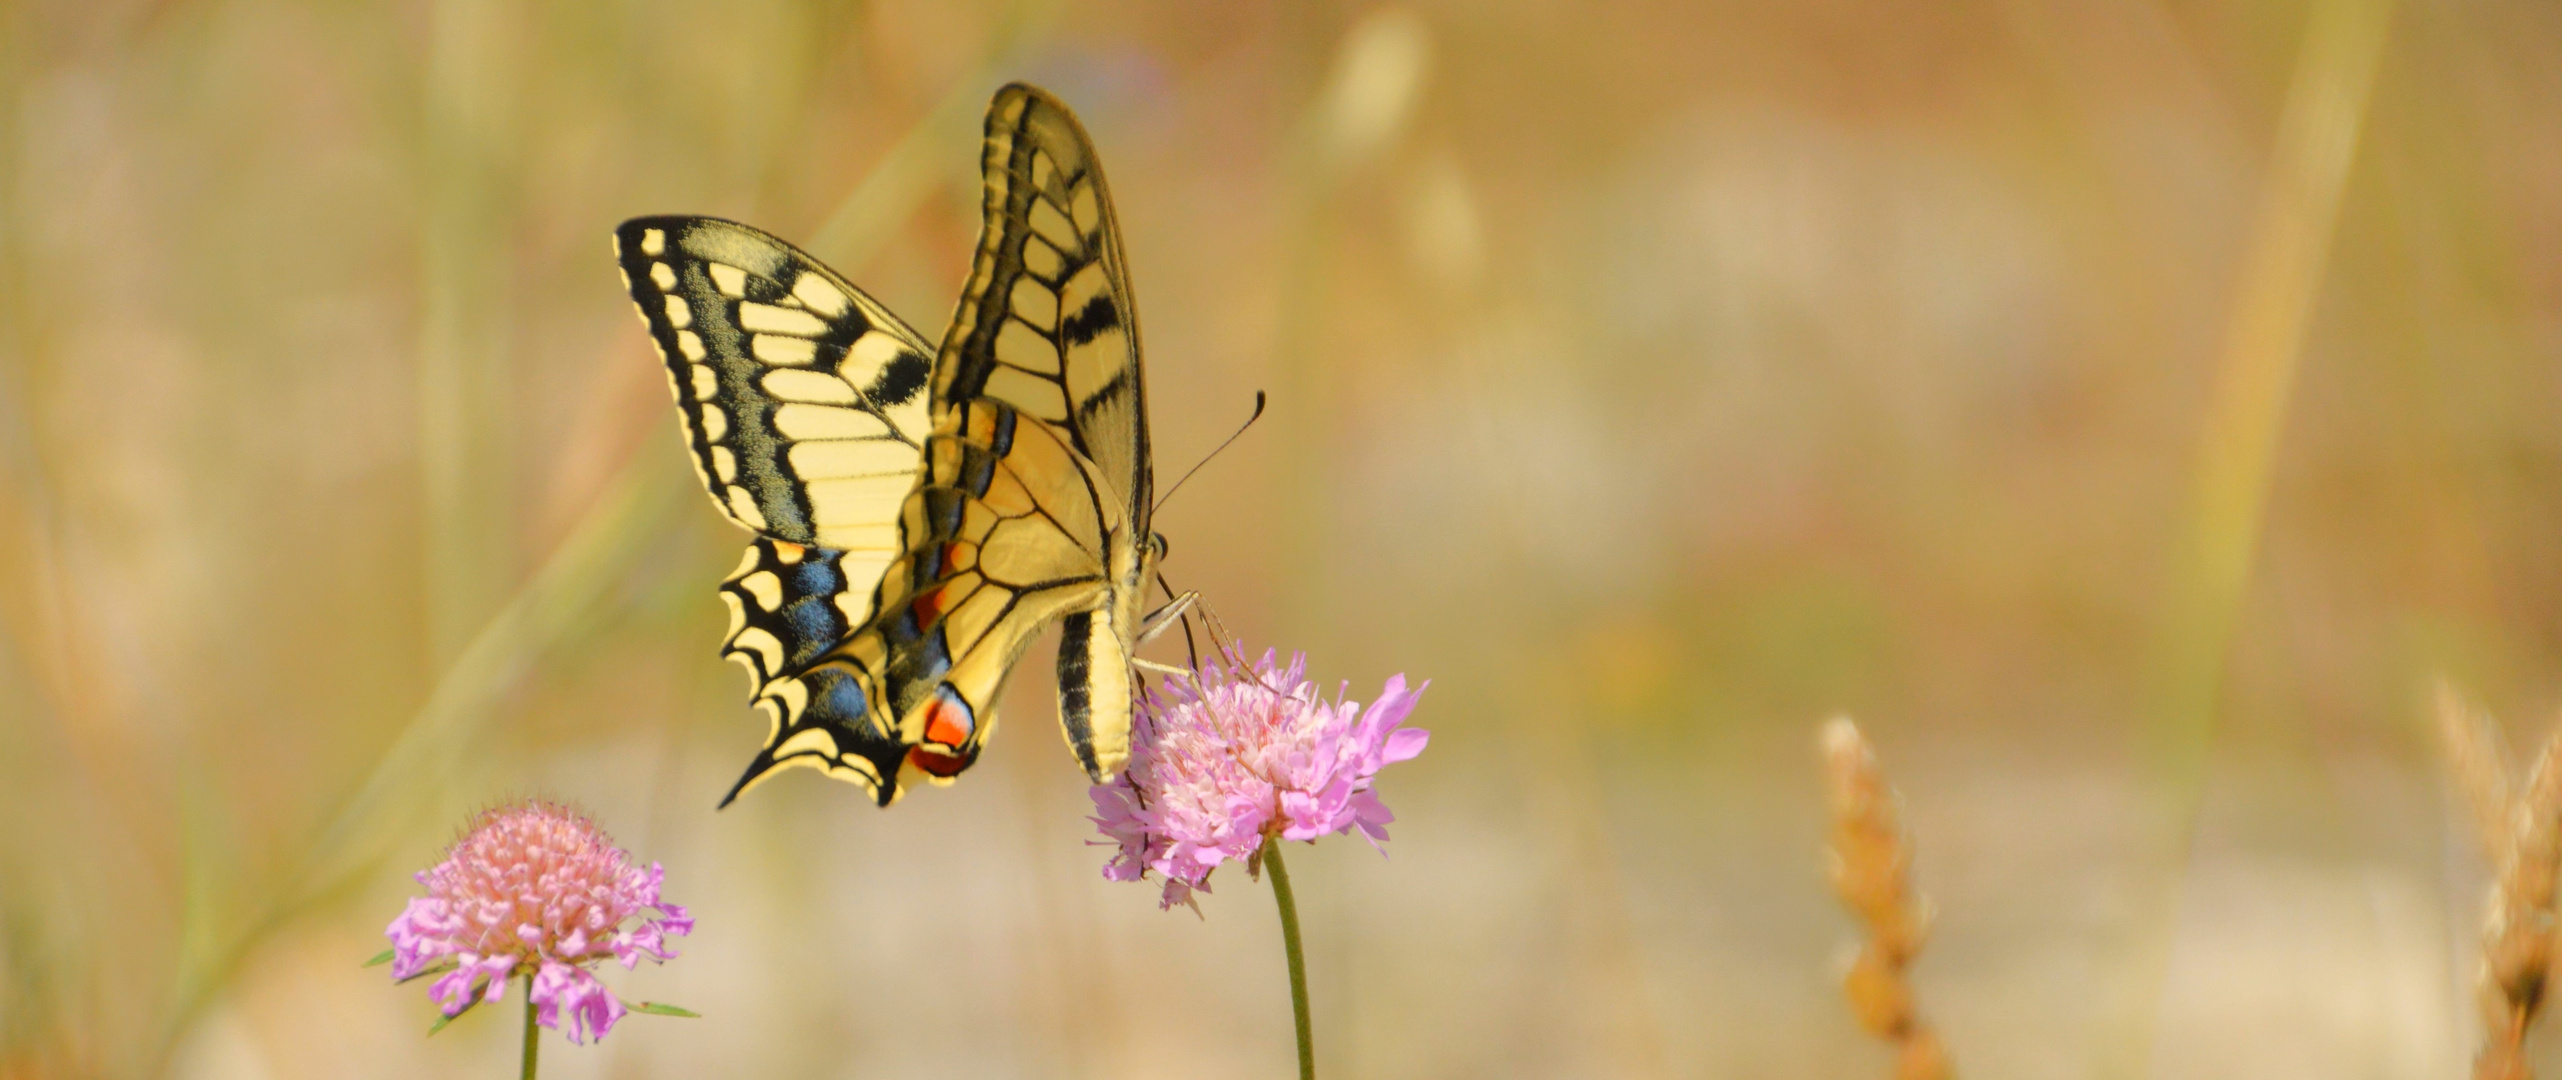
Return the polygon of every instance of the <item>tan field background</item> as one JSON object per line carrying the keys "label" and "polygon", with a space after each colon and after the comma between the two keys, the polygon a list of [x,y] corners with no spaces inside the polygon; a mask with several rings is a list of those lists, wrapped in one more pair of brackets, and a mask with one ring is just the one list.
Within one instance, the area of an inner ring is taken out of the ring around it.
{"label": "tan field background", "polygon": [[598,3],[11,0],[0,28],[0,1076],[260,1080],[511,1075],[516,1014],[474,1014],[430,1040],[425,990],[357,966],[470,810],[524,792],[585,805],[701,918],[679,961],[607,980],[703,1019],[635,1018],[594,1048],[548,1043],[549,1077],[1284,1077],[1292,1066],[1286,985],[1269,889],[1223,871],[1199,918],[1099,877],[1083,784],[1054,731],[1045,643],[1009,688],[1006,729],[964,782],[876,812],[853,789],[798,772],[712,812],[763,729],[716,647],[725,617],[712,589],[741,548],[683,466],[662,374],[615,281],[607,230],[639,212],[719,213],[799,241],[933,334],[947,316],[975,234],[978,113],[1006,79],[1042,82],[1079,110],[1109,167],[1143,316],[1162,487],[1272,394],[1269,416],[1164,510],[1170,572],[1250,642],[1298,648],[1364,700],[1394,671],[1428,678],[1429,753],[1386,774],[1391,857],[1344,838],[1290,856],[1306,903],[1321,1072],[1332,1077],[1884,1077],[1834,985],[1850,926],[1826,888],[1815,730],[1840,711],[1862,720],[1905,794],[1940,923],[1915,981],[1970,1078],[2457,1078],[2471,1054],[2483,863],[2441,777],[2427,706],[2442,674],[2533,740],[2562,708],[2562,18],[2547,0],[1645,3]]}

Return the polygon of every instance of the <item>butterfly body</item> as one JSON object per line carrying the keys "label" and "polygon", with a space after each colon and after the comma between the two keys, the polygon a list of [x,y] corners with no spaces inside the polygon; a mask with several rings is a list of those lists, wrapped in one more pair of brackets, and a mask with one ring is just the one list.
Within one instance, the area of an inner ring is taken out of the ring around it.
{"label": "butterfly body", "polygon": [[914,779],[945,783],[972,764],[995,726],[995,696],[1037,633],[1058,624],[1061,731],[1088,775],[1101,782],[1126,761],[1148,582],[1166,545],[1151,530],[1152,471],[1136,319],[1110,201],[1089,139],[1065,107],[1042,91],[1016,83],[998,92],[987,117],[985,224],[971,274],[939,350],[816,260],[757,230],[711,218],[637,218],[618,229],[617,248],[631,292],[666,359],[698,473],[725,515],[759,535],[721,590],[734,616],[724,654],[748,667],[770,734],[729,798],[787,767],[811,767],[864,786],[886,806]]}

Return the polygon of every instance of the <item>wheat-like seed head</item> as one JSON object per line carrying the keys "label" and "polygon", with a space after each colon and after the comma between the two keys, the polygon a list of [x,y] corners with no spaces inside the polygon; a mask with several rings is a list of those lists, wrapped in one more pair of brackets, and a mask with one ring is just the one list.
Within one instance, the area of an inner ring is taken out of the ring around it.
{"label": "wheat-like seed head", "polygon": [[1911,838],[1902,818],[1900,797],[1886,780],[1867,741],[1850,719],[1838,718],[1825,725],[1822,736],[1825,781],[1832,816],[1831,875],[1837,894],[1863,925],[1867,935],[1844,977],[1844,992],[1862,1028],[1896,1046],[1896,1080],[1947,1080],[1952,1075],[1944,1047],[1920,1015],[1905,973],[1925,941],[1932,916],[1930,904],[1910,888]]}
{"label": "wheat-like seed head", "polygon": [[2525,1039],[2541,1007],[2554,952],[2556,876],[2562,876],[2562,730],[2546,740],[2521,789],[2513,788],[2505,744],[2488,714],[2467,704],[2452,688],[2441,684],[2436,710],[2453,780],[2472,810],[2484,849],[2497,870],[2485,915],[2479,988],[2486,1039],[2475,1064],[2475,1080],[2531,1080],[2532,1072],[2525,1054]]}

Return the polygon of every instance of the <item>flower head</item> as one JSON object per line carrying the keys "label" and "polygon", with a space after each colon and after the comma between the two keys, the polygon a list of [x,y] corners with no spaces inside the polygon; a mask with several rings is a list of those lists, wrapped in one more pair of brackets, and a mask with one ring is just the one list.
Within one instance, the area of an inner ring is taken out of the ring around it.
{"label": "flower head", "polygon": [[529,975],[539,1024],[563,1031],[574,1043],[604,1036],[628,1010],[593,974],[589,968],[611,957],[630,969],[644,958],[657,962],[674,956],[665,939],[690,933],[694,922],[683,907],[661,901],[662,868],[654,863],[641,869],[589,818],[560,804],[528,800],[483,811],[437,865],[415,875],[429,895],[414,898],[385,931],[393,943],[393,976],[404,981],[450,961],[454,968],[431,985],[430,994],[449,1018],[481,1002],[498,1002],[512,976]]}
{"label": "flower head", "polygon": [[1118,850],[1103,872],[1111,880],[1141,880],[1151,871],[1165,879],[1161,907],[1190,902],[1214,868],[1227,861],[1253,862],[1268,839],[1305,840],[1358,829],[1375,845],[1388,838],[1384,826],[1395,818],[1372,791],[1376,773],[1387,764],[1414,758],[1426,747],[1427,731],[1400,727],[1427,684],[1408,690],[1403,675],[1391,677],[1373,704],[1323,699],[1304,675],[1304,655],[1281,668],[1270,651],[1249,667],[1240,651],[1228,650],[1187,677],[1171,679],[1167,697],[1149,693],[1134,718],[1132,754],[1123,775],[1090,791],[1099,815],[1092,819]]}

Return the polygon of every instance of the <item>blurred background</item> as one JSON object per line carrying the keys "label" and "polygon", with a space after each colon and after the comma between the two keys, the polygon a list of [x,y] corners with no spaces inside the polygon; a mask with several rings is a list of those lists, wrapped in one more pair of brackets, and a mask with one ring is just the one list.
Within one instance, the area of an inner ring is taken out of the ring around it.
{"label": "blurred background", "polygon": [[1851,927],[1826,888],[1816,725],[1857,716],[1905,793],[1939,923],[1916,985],[1972,1077],[2459,1077],[2471,1052],[2483,861],[2443,782],[2427,705],[2441,675],[2539,742],[2562,692],[2562,11],[2541,0],[1630,3],[661,2],[13,0],[0,24],[0,1076],[228,1079],[506,1075],[514,1015],[472,1015],[429,1041],[425,992],[357,967],[471,810],[522,793],[581,803],[701,918],[681,960],[607,981],[703,1019],[634,1018],[594,1048],[548,1044],[558,1077],[1272,1077],[1291,1069],[1287,990],[1269,890],[1226,871],[1197,917],[1100,877],[1083,783],[1053,731],[1046,642],[1016,672],[1005,733],[965,781],[882,810],[806,771],[712,812],[765,729],[717,647],[741,535],[711,511],[683,463],[661,370],[612,273],[607,230],[640,212],[717,213],[793,238],[938,337],[976,236],[978,114],[1002,81],[1040,81],[1078,109],[1109,167],[1144,320],[1160,477],[1189,468],[1270,392],[1270,415],[1164,510],[1171,574],[1250,642],[1301,650],[1363,700],[1395,671],[1428,678],[1429,753],[1385,775],[1390,858],[1343,838],[1291,856],[1307,915],[1321,1068],[1330,1077],[1881,1077],[1834,983]]}

